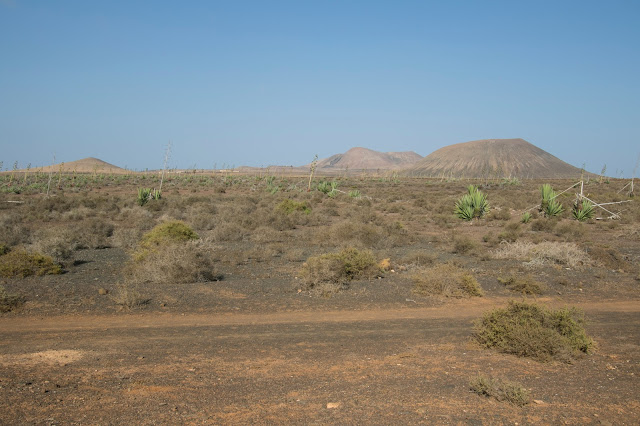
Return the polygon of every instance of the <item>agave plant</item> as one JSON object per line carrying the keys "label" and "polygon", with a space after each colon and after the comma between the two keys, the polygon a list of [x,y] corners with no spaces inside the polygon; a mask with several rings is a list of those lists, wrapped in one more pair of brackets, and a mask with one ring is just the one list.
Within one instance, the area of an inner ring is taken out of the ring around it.
{"label": "agave plant", "polygon": [[594,207],[593,203],[586,199],[577,199],[573,205],[572,214],[575,219],[579,221],[585,221],[592,218],[594,214]]}
{"label": "agave plant", "polygon": [[540,210],[545,216],[550,217],[558,216],[564,210],[561,203],[557,200],[557,196],[555,192],[552,188],[550,184],[543,184],[541,187],[541,195],[542,199],[540,207]]}
{"label": "agave plant", "polygon": [[152,197],[152,193],[151,189],[147,188],[139,188],[138,191],[137,203],[141,206],[142,206],[148,202],[151,198]]}
{"label": "agave plant", "polygon": [[455,214],[461,219],[469,221],[475,218],[480,218],[489,211],[489,206],[486,195],[480,191],[475,185],[471,185],[467,188],[468,192],[455,203]]}

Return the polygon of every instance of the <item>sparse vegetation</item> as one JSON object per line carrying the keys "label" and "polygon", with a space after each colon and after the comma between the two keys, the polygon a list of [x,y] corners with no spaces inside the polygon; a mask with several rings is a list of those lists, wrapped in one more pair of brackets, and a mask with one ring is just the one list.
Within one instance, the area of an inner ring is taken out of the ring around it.
{"label": "sparse vegetation", "polygon": [[524,357],[529,357],[544,362],[555,360],[565,362],[570,362],[582,355],[592,353],[596,345],[591,338],[586,335],[584,328],[584,318],[582,312],[574,308],[565,308],[557,310],[552,310],[534,303],[510,301],[506,308],[496,309],[486,313],[474,326],[474,337],[480,345],[506,353]]}
{"label": "sparse vegetation", "polygon": [[0,285],[0,313],[5,313],[15,309],[21,306],[24,302],[24,298],[16,294],[8,293],[4,286]]}
{"label": "sparse vegetation", "polygon": [[512,275],[507,277],[499,277],[498,281],[505,285],[506,288],[514,292],[520,293],[524,295],[538,295],[542,294],[545,288],[543,284],[536,281],[530,275],[520,276]]}
{"label": "sparse vegetation", "polygon": [[305,289],[309,290],[322,283],[331,283],[343,285],[356,278],[371,278],[381,273],[381,269],[377,265],[376,259],[372,252],[368,250],[359,250],[355,248],[347,248],[335,253],[329,253],[310,257],[304,264],[300,273],[300,277],[305,285]]}
{"label": "sparse vegetation", "polygon": [[574,243],[567,243],[551,242],[545,241],[538,244],[517,241],[513,243],[504,243],[493,253],[494,257],[501,259],[520,259],[526,261],[529,266],[538,266],[548,264],[560,264],[572,267],[580,267],[591,263],[587,254]]}
{"label": "sparse vegetation", "polygon": [[426,268],[421,268],[411,274],[411,279],[414,283],[413,290],[414,293],[422,296],[440,296],[460,298],[465,297],[482,296],[483,292],[481,287],[473,275],[469,272],[451,263],[446,263]]}
{"label": "sparse vegetation", "polygon": [[63,272],[61,266],[55,263],[51,257],[36,253],[31,253],[23,249],[14,249],[0,257],[0,276],[6,278],[22,278],[34,275],[40,276],[50,274],[60,274]]}
{"label": "sparse vegetation", "polygon": [[290,214],[296,211],[301,212],[305,214],[311,214],[311,208],[308,202],[300,202],[289,199],[284,199],[276,208],[276,210],[285,214]]}
{"label": "sparse vegetation", "polygon": [[183,222],[179,221],[167,221],[156,226],[150,231],[143,235],[143,236],[133,257],[140,261],[151,252],[155,251],[159,248],[173,244],[199,239],[199,237],[190,227]]}
{"label": "sparse vegetation", "polygon": [[500,402],[504,401],[521,407],[530,403],[531,399],[529,391],[518,383],[505,380],[491,378],[481,374],[471,379],[469,385],[471,391],[480,395],[493,398]]}

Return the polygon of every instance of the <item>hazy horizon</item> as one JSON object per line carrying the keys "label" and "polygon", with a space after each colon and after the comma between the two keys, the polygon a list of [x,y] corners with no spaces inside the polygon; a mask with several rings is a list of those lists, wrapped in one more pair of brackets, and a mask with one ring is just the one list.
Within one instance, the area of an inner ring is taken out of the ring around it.
{"label": "hazy horizon", "polygon": [[132,170],[161,169],[167,143],[173,146],[169,167],[210,169],[223,164],[231,166],[305,165],[317,154],[322,159],[358,146],[384,152],[414,151],[423,156],[445,146],[480,139],[521,138],[572,165],[598,174],[605,164],[610,177],[630,177],[640,154],[640,96],[639,3],[626,1],[506,2],[355,1],[351,2],[244,1],[236,2],[84,2],[77,0],[1,0],[0,5],[0,138],[3,168],[50,165],[55,154],[57,163],[92,157]]}

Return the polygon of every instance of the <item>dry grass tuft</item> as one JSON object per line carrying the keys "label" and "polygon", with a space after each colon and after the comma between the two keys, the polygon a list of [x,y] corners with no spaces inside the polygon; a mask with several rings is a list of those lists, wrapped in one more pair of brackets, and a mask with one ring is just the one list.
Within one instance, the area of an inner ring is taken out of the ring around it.
{"label": "dry grass tuft", "polygon": [[538,295],[542,294],[545,288],[544,284],[536,281],[529,275],[519,277],[512,275],[508,277],[499,277],[498,281],[505,285],[507,289],[516,292],[520,293],[524,295]]}
{"label": "dry grass tuft", "polygon": [[457,298],[475,296],[482,296],[483,292],[481,287],[475,278],[467,271],[450,263],[445,263],[428,268],[422,268],[413,273],[410,278],[414,283],[413,292],[419,295],[425,296],[438,295]]}
{"label": "dry grass tuft", "polygon": [[510,403],[521,407],[527,405],[531,399],[529,391],[519,384],[514,382],[491,378],[481,374],[471,379],[469,385],[472,392],[489,397],[494,398],[499,401],[506,401]]}
{"label": "dry grass tuft", "polygon": [[3,312],[8,312],[21,306],[24,302],[24,298],[18,295],[14,294],[8,293],[4,287],[4,286],[0,285],[0,312],[5,313]]}
{"label": "dry grass tuft", "polygon": [[493,256],[498,259],[519,259],[527,261],[527,265],[534,266],[549,264],[559,264],[566,265],[570,267],[580,267],[591,263],[589,256],[574,243],[562,242],[551,242],[545,241],[535,244],[528,242],[517,241],[512,243],[503,242],[500,247],[493,252]]}

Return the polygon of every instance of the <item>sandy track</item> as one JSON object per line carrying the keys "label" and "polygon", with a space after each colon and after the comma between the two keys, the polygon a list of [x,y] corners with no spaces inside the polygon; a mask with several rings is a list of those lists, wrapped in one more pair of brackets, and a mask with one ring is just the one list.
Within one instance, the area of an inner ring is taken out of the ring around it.
{"label": "sandy track", "polygon": [[[119,315],[115,316],[99,315],[62,316],[31,318],[16,317],[0,319],[0,332],[61,331],[124,328],[151,328],[205,326],[307,323],[330,323],[374,321],[407,320],[454,318],[460,319],[480,317],[486,310],[505,305],[508,299],[486,298],[484,299],[454,303],[439,307],[391,309],[374,309],[347,311],[316,311],[284,312],[261,314],[186,314],[164,313]],[[624,312],[633,313],[640,312],[640,301],[631,300],[629,301],[619,301],[579,303],[572,305],[582,309],[587,313],[608,312]],[[564,306],[567,304],[547,299],[538,299],[545,304],[556,307]]]}

